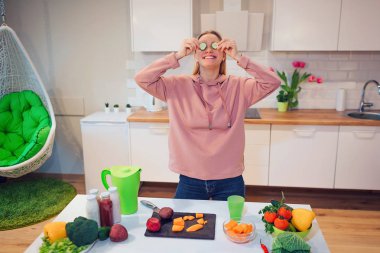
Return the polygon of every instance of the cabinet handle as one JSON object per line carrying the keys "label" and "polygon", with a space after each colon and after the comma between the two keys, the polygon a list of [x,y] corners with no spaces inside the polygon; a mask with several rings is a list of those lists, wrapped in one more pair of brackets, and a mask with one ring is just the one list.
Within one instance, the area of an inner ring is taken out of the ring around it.
{"label": "cabinet handle", "polygon": [[373,130],[371,131],[352,131],[354,135],[358,138],[365,139],[371,139],[375,136],[376,132],[377,131]]}
{"label": "cabinet handle", "polygon": [[314,129],[306,129],[308,130],[302,129],[293,129],[293,131],[297,136],[302,137],[312,137],[314,134],[316,130]]}
{"label": "cabinet handle", "polygon": [[95,122],[87,123],[88,122],[84,123],[84,125],[89,126],[116,126],[125,125],[125,122],[114,122],[110,123],[104,122]]}
{"label": "cabinet handle", "polygon": [[169,127],[164,127],[154,126],[150,126],[149,129],[169,129]]}
{"label": "cabinet handle", "polygon": [[149,126],[150,133],[151,131],[154,134],[167,134],[167,133],[169,129],[169,127],[167,126]]}

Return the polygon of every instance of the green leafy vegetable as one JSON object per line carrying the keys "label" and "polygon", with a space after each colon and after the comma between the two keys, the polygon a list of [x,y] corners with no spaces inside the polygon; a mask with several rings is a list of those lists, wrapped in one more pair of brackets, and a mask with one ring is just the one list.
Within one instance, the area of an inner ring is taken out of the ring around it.
{"label": "green leafy vegetable", "polygon": [[98,237],[98,225],[96,221],[79,216],[79,217],[75,218],[73,222],[70,222],[66,224],[66,230],[68,238],[77,246],[79,247],[85,245],[93,243]]}
{"label": "green leafy vegetable", "polygon": [[293,233],[289,232],[285,232],[280,234],[274,239],[272,246],[272,253],[309,253],[311,248],[306,242],[297,235]]}
{"label": "green leafy vegetable", "polygon": [[101,241],[108,239],[109,237],[110,232],[111,228],[109,227],[100,227],[98,230],[98,239]]}
{"label": "green leafy vegetable", "polygon": [[89,247],[89,245],[78,247],[72,242],[67,238],[62,239],[58,240],[53,243],[50,243],[48,239],[45,236],[41,239],[43,240],[43,244],[41,246],[39,250],[40,253],[68,253],[66,252],[75,253],[79,253],[83,251]]}

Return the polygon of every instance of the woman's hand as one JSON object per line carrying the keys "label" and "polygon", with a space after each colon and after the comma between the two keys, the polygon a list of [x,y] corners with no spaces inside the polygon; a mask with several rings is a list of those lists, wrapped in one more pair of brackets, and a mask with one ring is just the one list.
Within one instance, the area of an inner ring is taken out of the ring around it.
{"label": "woman's hand", "polygon": [[180,50],[175,54],[177,59],[178,60],[184,57],[189,55],[193,52],[195,52],[198,47],[199,43],[199,42],[197,39],[193,38],[188,38],[190,39],[185,39],[182,43]]}
{"label": "woman's hand", "polygon": [[241,54],[239,54],[236,43],[236,41],[228,39],[222,39],[218,44],[218,50],[220,50],[228,55],[235,60],[238,61],[240,60]]}

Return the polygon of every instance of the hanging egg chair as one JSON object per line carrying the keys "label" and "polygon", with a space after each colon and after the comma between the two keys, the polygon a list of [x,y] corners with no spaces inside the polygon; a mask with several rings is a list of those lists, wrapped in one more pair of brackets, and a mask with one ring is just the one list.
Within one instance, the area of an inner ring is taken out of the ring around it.
{"label": "hanging egg chair", "polygon": [[3,23],[0,27],[0,176],[5,177],[16,178],[36,170],[51,156],[54,140],[56,124],[54,113],[50,100],[42,82],[28,54],[16,34],[10,27],[5,24],[4,4],[3,0],[1,0],[0,5],[3,19]]}

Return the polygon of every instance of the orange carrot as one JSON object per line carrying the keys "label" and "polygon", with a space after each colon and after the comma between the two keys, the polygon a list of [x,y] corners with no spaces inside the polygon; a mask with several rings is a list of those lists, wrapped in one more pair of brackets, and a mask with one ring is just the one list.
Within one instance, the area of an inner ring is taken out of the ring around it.
{"label": "orange carrot", "polygon": [[242,225],[240,224],[236,226],[233,228],[233,230],[234,232],[239,234],[243,233],[244,229]]}
{"label": "orange carrot", "polygon": [[182,217],[179,217],[173,220],[173,225],[175,225],[184,226],[185,224],[185,223]]}
{"label": "orange carrot", "polygon": [[203,213],[196,213],[196,218],[203,218]]}
{"label": "orange carrot", "polygon": [[231,220],[226,224],[225,225],[226,230],[232,230],[234,227],[238,225],[238,224],[235,220]]}
{"label": "orange carrot", "polygon": [[175,232],[179,232],[183,230],[184,228],[184,226],[178,225],[173,225],[172,227],[172,231]]}
{"label": "orange carrot", "polygon": [[248,229],[247,230],[245,233],[251,233],[253,231],[253,227],[252,224],[247,224]]}
{"label": "orange carrot", "polygon": [[242,234],[243,233],[247,233],[246,232],[248,229],[248,225],[243,223],[241,224],[240,224],[243,230]]}
{"label": "orange carrot", "polygon": [[193,225],[186,229],[187,232],[194,232],[199,230],[203,228],[203,225],[199,224],[194,224],[196,225]]}
{"label": "orange carrot", "polygon": [[197,223],[203,225],[205,224],[205,220],[202,218],[201,218],[197,220]]}

